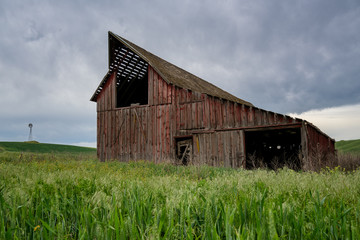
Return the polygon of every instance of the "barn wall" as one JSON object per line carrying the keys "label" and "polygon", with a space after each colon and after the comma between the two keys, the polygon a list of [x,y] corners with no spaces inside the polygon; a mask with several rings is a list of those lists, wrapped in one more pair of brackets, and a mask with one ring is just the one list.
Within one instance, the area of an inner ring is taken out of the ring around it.
{"label": "barn wall", "polygon": [[204,123],[206,129],[211,129],[220,130],[224,129],[241,128],[264,127],[272,126],[277,125],[286,125],[290,124],[301,123],[301,119],[295,119],[288,116],[267,111],[258,108],[245,105],[225,100],[210,96],[206,96],[204,106],[204,115],[208,117]]}
{"label": "barn wall", "polygon": [[[115,71],[110,77],[97,98],[97,141],[98,157],[102,160],[117,159],[121,161],[127,161],[137,159],[142,159],[152,161],[156,163],[163,162],[173,162],[175,157],[175,137],[186,136],[193,136],[193,155],[192,164],[206,164],[214,166],[235,167],[243,167],[246,155],[244,131],[248,129],[275,127],[281,128],[304,122],[302,120],[241,104],[180,88],[166,82],[150,65],[148,71],[148,105],[133,106],[120,108],[116,108],[116,82]],[[320,141],[320,146],[329,146],[330,152],[334,147],[334,143],[314,128],[310,126],[302,128],[302,145],[307,147],[303,151],[304,155]]]}
{"label": "barn wall", "polygon": [[213,133],[195,134],[194,137],[194,145],[193,152],[194,156],[193,160],[193,164],[206,164],[211,166],[224,167],[231,167],[235,168],[242,167],[244,163],[245,159],[244,142],[244,130],[233,130],[234,131],[211,132]]}
{"label": "barn wall", "polygon": [[319,131],[319,129],[310,124],[306,123],[304,126],[306,137],[307,159],[308,163],[313,165],[316,164],[314,161],[320,161],[325,159],[323,158],[327,158],[329,154],[334,154],[335,152],[335,144],[334,140]]}

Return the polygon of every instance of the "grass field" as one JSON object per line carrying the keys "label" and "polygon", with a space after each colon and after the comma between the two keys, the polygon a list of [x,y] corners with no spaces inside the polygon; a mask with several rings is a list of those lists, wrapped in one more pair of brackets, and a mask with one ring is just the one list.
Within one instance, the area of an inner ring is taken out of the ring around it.
{"label": "grass field", "polygon": [[257,170],[251,171],[200,166],[181,167],[163,164],[157,165],[145,162],[122,163],[118,162],[97,162],[95,154],[71,153],[53,153],[13,152],[3,151],[0,155],[0,239],[360,239],[360,171],[343,172],[338,169],[326,170],[318,173],[310,172],[297,172],[287,169],[277,171]]}
{"label": "grass field", "polygon": [[335,145],[337,150],[342,153],[347,153],[360,154],[360,139],[356,140],[352,140],[342,141],[335,142],[337,143]]}
{"label": "grass field", "polygon": [[23,152],[44,153],[96,153],[96,149],[94,148],[82,147],[66,145],[54,144],[41,143],[33,142],[0,142],[0,153],[5,151],[10,152]]}

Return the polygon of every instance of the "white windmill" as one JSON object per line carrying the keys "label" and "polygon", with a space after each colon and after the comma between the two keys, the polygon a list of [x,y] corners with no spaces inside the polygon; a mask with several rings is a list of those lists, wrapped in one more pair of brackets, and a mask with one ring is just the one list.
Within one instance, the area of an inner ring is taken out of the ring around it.
{"label": "white windmill", "polygon": [[32,130],[33,124],[31,123],[29,123],[28,126],[30,129],[29,138],[28,136],[28,141],[32,141]]}

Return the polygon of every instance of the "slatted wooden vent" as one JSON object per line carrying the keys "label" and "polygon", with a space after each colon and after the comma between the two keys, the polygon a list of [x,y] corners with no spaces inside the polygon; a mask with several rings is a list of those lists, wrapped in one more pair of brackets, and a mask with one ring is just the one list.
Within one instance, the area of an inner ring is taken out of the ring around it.
{"label": "slatted wooden vent", "polygon": [[144,78],[147,72],[148,63],[141,59],[138,55],[134,53],[129,49],[124,46],[120,46],[114,50],[114,56],[112,61],[109,67],[109,72],[117,71],[117,85],[121,84],[120,83],[120,79],[125,79],[126,81],[130,81],[133,79],[140,79]]}

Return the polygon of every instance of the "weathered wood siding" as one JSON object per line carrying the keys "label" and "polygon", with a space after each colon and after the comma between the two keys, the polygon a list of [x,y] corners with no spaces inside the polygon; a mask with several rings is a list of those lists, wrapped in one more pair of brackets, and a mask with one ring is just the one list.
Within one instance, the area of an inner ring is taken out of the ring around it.
{"label": "weathered wood siding", "polygon": [[[271,128],[302,123],[302,120],[237,103],[210,96],[202,93],[194,92],[169,84],[149,65],[148,70],[148,105],[116,108],[116,84],[115,71],[110,77],[97,99],[97,141],[98,156],[101,160],[116,159],[123,161],[142,159],[157,162],[171,162],[175,157],[175,137],[184,136],[193,136],[193,164],[206,164],[214,166],[237,167],[243,166],[246,157],[244,130],[255,128]],[[315,132],[311,128],[302,130],[302,144],[310,144],[307,148],[320,141],[322,146],[325,146],[325,142],[331,140],[318,132]]]}
{"label": "weathered wood siding", "polygon": [[314,126],[310,124],[306,123],[304,126],[307,141],[306,142],[308,161],[312,161],[312,159],[321,157],[325,157],[328,154],[333,154],[335,151],[335,144],[334,140],[323,134]]}
{"label": "weathered wood siding", "polygon": [[243,166],[245,160],[244,141],[244,130],[234,130],[232,131],[226,131],[209,133],[197,134],[194,135],[194,150],[193,164],[206,164],[212,166],[217,166],[232,167],[237,168]]}

